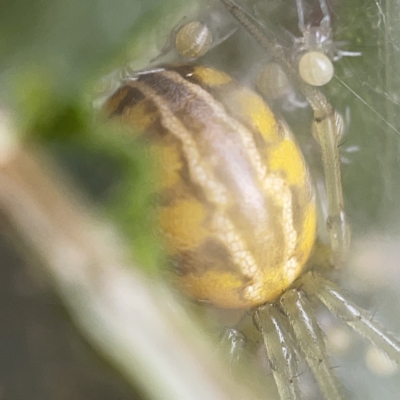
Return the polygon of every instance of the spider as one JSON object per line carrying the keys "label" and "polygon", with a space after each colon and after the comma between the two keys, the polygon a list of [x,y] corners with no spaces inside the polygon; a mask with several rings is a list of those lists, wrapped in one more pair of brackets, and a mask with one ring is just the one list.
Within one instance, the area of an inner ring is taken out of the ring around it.
{"label": "spider", "polygon": [[316,86],[322,86],[328,83],[332,79],[334,72],[332,61],[338,61],[344,56],[360,56],[361,52],[354,52],[344,51],[339,48],[346,43],[335,43],[332,36],[331,19],[327,3],[323,0],[319,0],[322,16],[322,18],[318,26],[313,26],[305,23],[304,5],[302,0],[296,0],[299,21],[298,26],[302,36],[295,39],[296,52],[300,53],[298,63],[300,76],[306,83]]}
{"label": "spider", "polygon": [[[345,266],[350,242],[350,231],[344,209],[338,150],[343,127],[341,117],[320,91],[306,82],[293,65],[291,55],[294,48],[285,48],[267,34],[255,19],[231,0],[220,0],[229,12],[282,69],[311,107],[313,113],[312,132],[320,147],[324,169],[327,204],[326,228],[330,241],[329,268],[305,265],[313,246],[316,214],[311,180],[297,147],[285,123],[277,120],[258,95],[238,84],[227,74],[216,69],[193,64],[163,67],[142,72],[129,77],[107,102],[106,109],[111,116],[120,118],[138,129],[149,132],[150,148],[163,167],[158,208],[161,229],[166,239],[170,262],[178,284],[198,300],[210,302],[220,307],[249,309],[265,343],[271,367],[281,399],[302,399],[300,358],[304,358],[326,399],[340,399],[344,396],[327,356],[323,335],[317,321],[310,299],[317,298],[333,313],[395,361],[400,363],[400,342],[375,324],[368,315],[354,304],[329,277]],[[177,34],[178,52],[185,54],[178,46],[186,46],[181,36],[197,32],[185,26]],[[209,48],[210,39],[204,25],[191,23],[189,27],[200,27],[201,36]],[[305,34],[311,30],[304,28],[304,17],[298,0],[299,20]],[[330,23],[326,13],[319,32],[324,34]],[[301,50],[310,48],[310,39],[304,35]],[[233,346],[243,342],[231,332]],[[194,46],[189,53],[193,59],[193,51],[204,54]],[[320,0],[322,12],[327,4]]]}

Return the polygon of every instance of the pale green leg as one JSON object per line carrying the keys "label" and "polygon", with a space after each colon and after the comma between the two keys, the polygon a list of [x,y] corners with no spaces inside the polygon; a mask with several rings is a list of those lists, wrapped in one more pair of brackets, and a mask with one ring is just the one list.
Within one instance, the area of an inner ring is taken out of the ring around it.
{"label": "pale green leg", "polygon": [[369,316],[349,300],[346,297],[336,285],[328,280],[324,279],[320,275],[309,272],[302,279],[304,289],[311,294],[317,296],[322,303],[334,314],[340,318],[361,335],[370,341],[375,346],[383,351],[394,361],[400,364],[400,341],[396,339],[390,334],[386,332],[377,324],[373,322]]}
{"label": "pale green leg", "polygon": [[284,317],[276,305],[271,304],[267,304],[255,311],[254,319],[262,334],[267,351],[272,371],[278,390],[281,399],[294,400],[298,400],[302,399],[298,378],[300,374],[299,369],[299,363],[294,349],[294,345],[288,334],[284,321]]}
{"label": "pale green leg", "polygon": [[309,366],[313,373],[326,400],[339,400],[343,398],[338,382],[329,363],[324,340],[313,311],[303,293],[295,289],[292,289],[283,294],[280,301],[282,309],[284,310],[295,333],[297,346],[299,347],[304,355]]}

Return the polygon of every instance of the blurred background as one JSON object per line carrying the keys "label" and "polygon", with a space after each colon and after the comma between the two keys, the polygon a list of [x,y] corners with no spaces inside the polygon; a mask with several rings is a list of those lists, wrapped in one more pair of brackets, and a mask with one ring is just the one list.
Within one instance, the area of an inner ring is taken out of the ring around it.
{"label": "blurred background", "polygon": [[[171,31],[182,19],[207,18],[216,10],[222,11],[218,1],[139,0],[37,1],[2,1],[0,17],[0,69],[1,105],[11,113],[18,142],[39,149],[58,164],[50,172],[78,190],[65,196],[77,197],[97,215],[111,219],[121,232],[146,276],[159,276],[162,253],[152,234],[150,205],[151,189],[147,185],[150,169],[139,149],[126,149],[125,143],[99,120],[96,106],[118,85],[122,66],[134,70],[145,68],[167,42]],[[336,77],[324,90],[332,104],[344,116],[345,132],[340,148],[346,208],[352,228],[353,242],[349,266],[343,273],[343,285],[355,300],[391,331],[400,333],[400,316],[397,305],[400,301],[400,181],[399,177],[400,101],[400,21],[400,2],[396,0],[330,0],[334,41],[344,42],[343,49],[362,53],[361,57],[344,57],[335,64]],[[0,208],[0,297],[0,399],[12,400],[39,399],[146,399],[142,382],[140,390],[135,388],[124,373],[117,372],[87,336],[82,336],[57,289],[23,239],[24,235],[14,226],[6,208]],[[400,388],[399,374],[395,367],[375,368],[379,361],[371,356],[373,350],[360,338],[321,312],[328,338],[345,337],[335,354],[334,363],[350,399],[397,399]],[[223,68],[237,78],[251,83],[261,63],[269,58],[239,29],[201,61]],[[292,35],[298,36],[295,0],[243,0],[241,4],[267,26],[278,40],[289,41]],[[288,107],[276,101],[275,110],[287,119],[307,155],[311,112],[305,108]],[[311,20],[319,1],[304,1]],[[169,62],[183,61],[172,53],[164,57]]]}

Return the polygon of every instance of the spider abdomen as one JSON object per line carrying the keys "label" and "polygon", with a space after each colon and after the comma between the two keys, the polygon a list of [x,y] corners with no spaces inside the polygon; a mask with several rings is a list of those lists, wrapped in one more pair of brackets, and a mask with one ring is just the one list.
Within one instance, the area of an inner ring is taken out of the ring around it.
{"label": "spider abdomen", "polygon": [[308,173],[300,151],[286,125],[276,119],[268,107],[258,95],[234,81],[229,75],[207,67],[180,66],[143,73],[128,81],[108,101],[107,108],[111,115],[117,115],[137,130],[141,131],[159,168],[157,214],[162,234],[165,239],[169,260],[183,289],[197,299],[211,302],[219,307],[240,308],[253,306],[274,300],[287,288],[300,273],[312,249],[315,232],[315,208],[313,192]]}

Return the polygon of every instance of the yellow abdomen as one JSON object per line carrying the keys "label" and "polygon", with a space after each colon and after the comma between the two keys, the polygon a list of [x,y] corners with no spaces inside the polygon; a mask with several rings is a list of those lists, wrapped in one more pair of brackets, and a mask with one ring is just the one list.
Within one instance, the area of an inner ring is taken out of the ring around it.
{"label": "yellow abdomen", "polygon": [[291,284],[301,271],[314,244],[316,217],[313,191],[306,167],[299,149],[285,124],[277,120],[263,100],[252,91],[240,85],[224,73],[207,67],[181,66],[138,75],[119,89],[108,101],[107,108],[112,116],[118,116],[133,127],[142,132],[159,167],[158,210],[159,225],[166,244],[170,264],[181,287],[196,299],[208,301],[220,307],[241,308],[255,306],[275,299]]}

